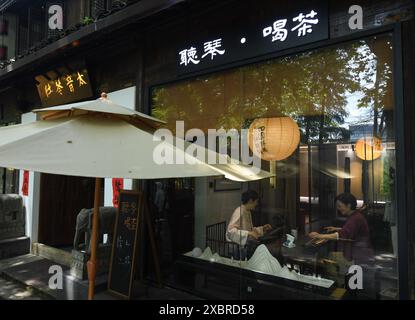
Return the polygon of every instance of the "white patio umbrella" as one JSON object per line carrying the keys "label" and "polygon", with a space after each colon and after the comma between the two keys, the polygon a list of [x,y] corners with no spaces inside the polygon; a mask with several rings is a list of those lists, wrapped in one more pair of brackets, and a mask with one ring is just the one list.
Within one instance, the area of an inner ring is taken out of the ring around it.
{"label": "white patio umbrella", "polygon": [[[184,157],[184,163],[158,165],[153,158],[153,152],[160,142],[153,139],[153,133],[163,122],[147,115],[129,109],[111,102],[104,96],[99,99],[91,101],[35,110],[40,115],[42,120],[28,124],[17,125],[0,128],[0,167],[5,167],[54,174],[91,177],[96,178],[93,223],[91,242],[91,257],[88,263],[89,287],[89,299],[93,299],[98,236],[100,193],[100,178],[121,178],[152,179],[182,177],[222,176],[235,181],[246,181],[262,179],[272,176],[267,172],[255,170],[252,167],[240,164],[209,164],[196,158],[175,145],[163,141],[163,146],[174,154],[174,160],[180,152]],[[213,152],[206,150],[206,154]]]}

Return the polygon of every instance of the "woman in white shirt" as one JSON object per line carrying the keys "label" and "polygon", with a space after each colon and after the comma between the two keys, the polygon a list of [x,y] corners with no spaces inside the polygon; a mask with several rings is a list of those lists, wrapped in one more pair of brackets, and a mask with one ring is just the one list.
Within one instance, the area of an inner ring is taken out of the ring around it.
{"label": "woman in white shirt", "polygon": [[242,201],[242,205],[236,208],[233,213],[230,220],[228,225],[226,234],[227,240],[238,244],[242,246],[246,245],[248,240],[252,239],[255,240],[264,235],[264,233],[272,229],[271,225],[267,224],[262,226],[254,227],[252,221],[251,211],[255,209],[258,203],[259,195],[253,190],[248,190],[242,194],[241,201]]}

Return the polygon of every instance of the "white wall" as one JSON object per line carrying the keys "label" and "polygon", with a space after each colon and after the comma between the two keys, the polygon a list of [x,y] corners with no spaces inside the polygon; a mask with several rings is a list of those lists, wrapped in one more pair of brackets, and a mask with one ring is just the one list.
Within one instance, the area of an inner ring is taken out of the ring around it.
{"label": "white wall", "polygon": [[[23,196],[22,192],[23,176],[23,170],[20,170],[19,175],[19,194],[23,197],[23,201],[26,208],[26,235],[30,238],[32,243],[38,241],[39,210],[40,188],[40,173],[34,172],[29,172],[29,181],[28,196]],[[31,112],[29,113],[22,114],[21,123],[25,124],[37,121],[36,120],[36,114]]]}
{"label": "white wall", "polygon": [[201,177],[199,178],[195,178],[195,247],[205,248],[206,226],[209,225],[225,221],[228,223],[232,214],[237,207],[241,205],[241,194],[246,187],[246,185],[242,185],[242,190],[230,191],[225,191],[215,192],[212,186],[214,179],[213,177]]}
{"label": "white wall", "polygon": [[[116,103],[129,108],[135,111],[135,91],[136,89],[135,86],[109,93],[108,94],[108,99],[115,103]],[[105,183],[104,188],[105,186],[104,197],[104,206],[113,206],[112,200],[113,194],[112,182],[112,178],[107,178],[109,179],[105,179]],[[133,179],[124,179],[124,189],[128,190],[132,190],[133,184]]]}

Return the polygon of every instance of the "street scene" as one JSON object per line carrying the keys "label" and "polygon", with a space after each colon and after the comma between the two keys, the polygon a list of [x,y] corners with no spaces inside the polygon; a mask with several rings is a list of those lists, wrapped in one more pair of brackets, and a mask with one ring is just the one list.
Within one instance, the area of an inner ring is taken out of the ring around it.
{"label": "street scene", "polygon": [[258,302],[265,300],[363,301],[384,300],[415,300],[415,104],[415,35],[415,3],[411,0],[321,0],[299,1],[249,0],[0,0],[0,301],[56,300],[147,301],[159,317],[218,315],[259,316]]}

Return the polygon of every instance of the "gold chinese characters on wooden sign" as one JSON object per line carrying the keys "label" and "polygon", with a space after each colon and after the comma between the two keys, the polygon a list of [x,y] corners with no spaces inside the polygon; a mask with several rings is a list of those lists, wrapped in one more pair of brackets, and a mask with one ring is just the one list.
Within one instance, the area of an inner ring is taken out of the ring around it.
{"label": "gold chinese characters on wooden sign", "polygon": [[87,69],[82,69],[71,72],[64,73],[59,75],[55,72],[51,73],[55,76],[51,78],[46,75],[40,75],[36,77],[38,92],[43,106],[45,107],[64,104],[77,101],[88,98],[92,96],[92,90]]}

